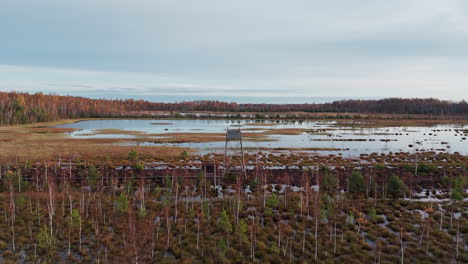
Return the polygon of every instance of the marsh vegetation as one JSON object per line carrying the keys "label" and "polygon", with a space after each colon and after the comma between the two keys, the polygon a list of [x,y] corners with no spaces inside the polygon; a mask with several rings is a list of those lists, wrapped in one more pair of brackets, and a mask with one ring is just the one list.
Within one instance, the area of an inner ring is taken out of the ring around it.
{"label": "marsh vegetation", "polygon": [[133,150],[118,159],[96,158],[89,160],[77,157],[29,162],[19,159],[8,161],[0,170],[2,175],[0,257],[4,263],[26,262],[135,263],[165,262],[170,263],[236,263],[245,261],[263,263],[306,262],[335,263],[447,263],[467,261],[468,205],[466,188],[467,166],[466,156],[430,153],[413,156],[406,154],[384,155],[363,155],[361,159],[345,160],[338,157],[313,157],[306,155],[277,155],[264,153],[248,154],[247,159],[249,169],[247,177],[236,180],[237,175],[205,175],[202,164],[209,161],[222,167],[220,154],[200,156],[184,153],[171,157],[158,157]]}

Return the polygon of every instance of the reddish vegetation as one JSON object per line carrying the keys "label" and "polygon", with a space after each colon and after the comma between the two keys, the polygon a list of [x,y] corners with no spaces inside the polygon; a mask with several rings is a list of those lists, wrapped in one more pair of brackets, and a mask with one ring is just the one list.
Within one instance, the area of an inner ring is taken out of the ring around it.
{"label": "reddish vegetation", "polygon": [[[411,189],[421,187],[430,189],[439,187],[440,180],[445,175],[454,176],[467,174],[464,164],[468,164],[467,157],[456,154],[451,155],[444,153],[436,154],[428,152],[417,155],[409,155],[405,153],[398,153],[386,155],[364,155],[358,160],[351,160],[333,156],[282,155],[264,154],[249,154],[245,156],[247,167],[247,177],[242,180],[245,185],[260,177],[265,178],[266,182],[280,184],[300,185],[303,173],[310,175],[316,182],[317,173],[315,172],[319,166],[327,166],[333,168],[333,173],[339,181],[340,188],[345,188],[346,182],[353,171],[360,171],[368,181],[374,180],[380,185],[386,182],[391,174],[399,175],[403,182]],[[44,160],[40,162],[29,161],[29,165],[23,167],[24,161],[3,162],[3,169],[9,168],[14,170],[17,164],[23,174],[24,180],[35,181],[42,181],[47,170],[48,178],[60,181],[73,175],[73,179],[78,182],[87,180],[86,173],[90,164],[94,164],[99,170],[103,176],[103,180],[108,182],[112,179],[125,180],[136,177],[135,162],[127,158],[122,149],[119,154],[112,157],[96,157],[91,160],[84,156],[74,156],[71,161],[65,154],[54,160]],[[168,155],[158,156],[153,153],[139,152],[140,163],[144,165],[144,169],[138,171],[138,178],[147,180],[157,184],[161,183],[167,175],[178,175],[191,181],[196,181],[199,174],[203,171],[202,164],[214,164],[217,168],[217,177],[222,177],[223,154],[212,154],[204,156],[198,156]],[[215,180],[231,184],[229,178]],[[213,182],[212,176],[206,176]],[[415,177],[415,169],[419,170]],[[138,147],[139,151],[144,149]]]}
{"label": "reddish vegetation", "polygon": [[[427,115],[449,118],[456,116],[466,116],[468,112],[468,104],[464,101],[458,103],[433,99],[406,99],[394,98],[378,100],[348,100],[322,104],[243,104],[214,101],[197,101],[174,103],[158,103],[141,100],[112,100],[92,99],[80,97],[37,94],[18,93],[12,92],[8,93],[2,92],[0,96],[0,125],[20,124],[72,118],[111,117],[121,117],[142,116],[143,111],[204,111],[237,113],[242,112],[270,113],[275,112],[281,113],[300,112],[314,112],[323,113],[328,112],[337,113],[382,114]],[[262,117],[262,113],[257,115],[258,119]]]}

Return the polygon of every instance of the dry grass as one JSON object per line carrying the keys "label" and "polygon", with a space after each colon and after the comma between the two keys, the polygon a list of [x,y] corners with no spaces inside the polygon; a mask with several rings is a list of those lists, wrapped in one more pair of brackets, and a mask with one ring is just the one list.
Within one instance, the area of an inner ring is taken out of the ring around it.
{"label": "dry grass", "polygon": [[32,128],[47,127],[60,125],[76,123],[82,121],[90,120],[94,120],[95,119],[87,118],[82,118],[80,119],[66,119],[53,121],[37,123],[20,125],[6,126],[1,127],[1,129],[9,129],[28,128]]}
{"label": "dry grass", "polygon": [[70,133],[78,130],[80,129],[70,128],[52,127],[33,127],[31,128],[27,128],[26,131],[33,133]]}
{"label": "dry grass", "polygon": [[0,147],[2,150],[0,153],[0,159],[13,161],[17,158],[20,160],[53,160],[60,156],[63,157],[80,156],[86,159],[92,159],[108,157],[112,159],[121,159],[126,158],[129,152],[134,149],[140,154],[144,155],[163,156],[172,156],[179,155],[183,150],[190,151],[190,149],[170,146],[130,146],[118,145],[114,143],[124,143],[128,139],[80,139],[58,138],[49,140],[41,139],[36,139],[30,140],[20,139],[13,142],[0,142]]}
{"label": "dry grass", "polygon": [[171,125],[174,123],[166,122],[159,122],[155,123],[149,123],[152,125]]}
{"label": "dry grass", "polygon": [[257,127],[255,128],[243,128],[242,131],[268,131],[272,129],[267,128]]}
{"label": "dry grass", "polygon": [[210,142],[223,141],[225,137],[223,133],[165,133],[163,134],[150,134],[153,136],[157,136],[162,138],[142,138],[137,140],[143,141],[146,140],[156,143],[197,143]]}
{"label": "dry grass", "polygon": [[308,131],[307,129],[297,128],[283,128],[281,129],[274,129],[267,132],[266,133],[266,134],[281,135],[299,135],[303,133]]}
{"label": "dry grass", "polygon": [[90,138],[86,139],[70,138],[63,133],[71,130],[59,128],[53,128],[33,127],[30,125],[23,126],[13,126],[0,128],[1,137],[0,144],[0,159],[2,163],[21,161],[38,161],[55,160],[59,157],[64,157],[79,156],[88,159],[92,159],[108,157],[112,159],[126,158],[129,152],[134,149],[143,155],[168,156],[180,155],[181,151],[194,151],[186,148],[167,146],[128,146],[120,144],[135,142],[134,138]]}
{"label": "dry grass", "polygon": [[[199,143],[216,142],[220,142],[225,140],[225,133],[208,133],[189,132],[185,133],[172,133],[152,134],[148,134],[148,136],[156,136],[159,138],[145,137],[139,138],[134,140],[141,142],[167,143]],[[269,138],[267,134],[261,133],[243,133],[243,139],[246,141],[274,141],[274,139]]]}

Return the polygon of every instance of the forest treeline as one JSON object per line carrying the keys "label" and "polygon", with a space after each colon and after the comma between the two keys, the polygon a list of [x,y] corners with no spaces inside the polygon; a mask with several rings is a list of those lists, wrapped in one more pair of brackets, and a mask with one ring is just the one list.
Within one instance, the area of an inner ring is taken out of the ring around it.
{"label": "forest treeline", "polygon": [[459,102],[445,101],[431,98],[427,99],[415,99],[393,98],[374,100],[344,100],[318,104],[241,104],[233,102],[209,101],[192,101],[172,103],[162,103],[130,99],[122,100],[91,99],[83,97],[51,95],[40,93],[33,94],[12,92],[0,92],[0,125],[9,125],[48,121],[73,118],[95,118],[139,116],[138,111],[203,111],[226,112],[277,112],[342,113],[376,114],[431,115],[447,117],[463,115],[468,115],[468,103],[464,100]]}

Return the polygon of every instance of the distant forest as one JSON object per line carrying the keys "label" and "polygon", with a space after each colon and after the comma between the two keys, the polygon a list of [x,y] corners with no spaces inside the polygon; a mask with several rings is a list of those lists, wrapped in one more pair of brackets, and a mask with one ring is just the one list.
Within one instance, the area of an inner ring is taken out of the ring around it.
{"label": "distant forest", "polygon": [[51,95],[39,93],[34,94],[10,92],[0,92],[0,125],[8,125],[50,121],[61,119],[80,118],[136,117],[141,115],[138,111],[171,111],[175,112],[196,111],[229,112],[235,113],[250,112],[266,113],[271,112],[284,113],[291,112],[324,113],[378,114],[423,115],[439,116],[447,118],[464,115],[468,115],[468,105],[466,101],[456,102],[433,99],[414,99],[392,98],[377,100],[342,100],[329,103],[313,104],[242,104],[217,101],[196,101],[172,103],[161,103],[142,100],[115,100],[91,99],[82,97]]}

